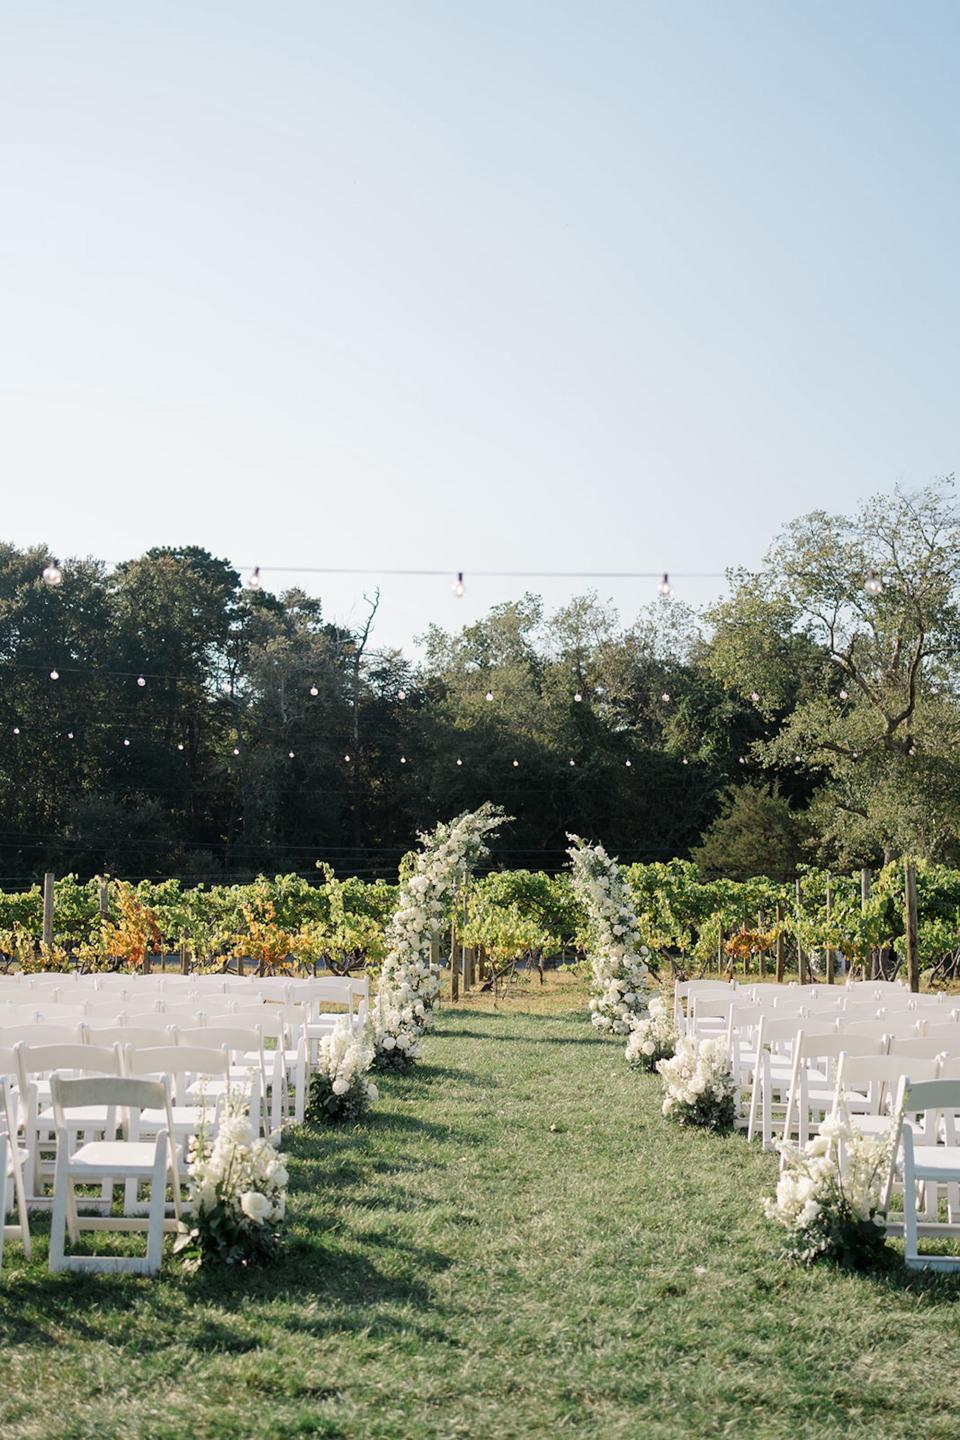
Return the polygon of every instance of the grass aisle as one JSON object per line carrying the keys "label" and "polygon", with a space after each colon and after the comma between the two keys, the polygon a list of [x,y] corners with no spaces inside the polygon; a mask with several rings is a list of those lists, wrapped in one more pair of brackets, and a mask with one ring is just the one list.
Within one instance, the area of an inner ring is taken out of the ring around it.
{"label": "grass aisle", "polygon": [[619,1046],[594,1034],[582,1014],[492,1012],[447,1008],[414,1078],[386,1078],[375,1115],[361,1131],[293,1138],[292,1235],[284,1264],[256,1275],[185,1279],[169,1261],[162,1281],[46,1275],[44,1233],[28,1269],[11,1243],[0,1286],[0,1423],[4,1437],[128,1437],[132,1440],[320,1436],[357,1440],[504,1440],[519,1436],[650,1437],[955,1437],[959,1428],[955,1370],[960,1285],[952,1279],[874,1280],[786,1269],[774,1257],[775,1236],[760,1215],[758,1197],[772,1185],[776,1164],[743,1142],[678,1131],[660,1117],[657,1081],[628,1072]]}

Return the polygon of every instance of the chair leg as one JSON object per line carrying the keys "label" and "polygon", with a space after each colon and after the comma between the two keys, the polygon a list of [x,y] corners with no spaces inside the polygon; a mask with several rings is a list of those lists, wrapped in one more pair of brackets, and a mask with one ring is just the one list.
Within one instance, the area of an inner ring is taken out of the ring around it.
{"label": "chair leg", "polygon": [[[25,1259],[30,1260],[32,1253],[32,1241],[29,1228],[29,1220],[23,1176],[23,1167],[19,1157],[15,1136],[11,1141],[14,1197],[20,1229],[21,1243]],[[4,1168],[0,1163],[0,1175]]]}
{"label": "chair leg", "polygon": [[904,1262],[908,1267],[917,1268],[920,1262],[918,1243],[918,1228],[916,1198],[916,1187],[911,1168],[905,1167],[903,1201],[904,1225]]}
{"label": "chair leg", "polygon": [[2,1189],[0,1193],[0,1267],[2,1267],[5,1233],[8,1155],[6,1136],[0,1135],[0,1185]]}
{"label": "chair leg", "polygon": [[157,1138],[155,1159],[151,1185],[146,1262],[146,1273],[155,1274],[160,1271],[162,1260],[162,1248],[166,1207],[165,1200],[167,1173],[167,1136],[162,1132]]}
{"label": "chair leg", "polygon": [[72,1183],[67,1173],[67,1157],[58,1149],[55,1172],[49,1255],[49,1271],[54,1272],[64,1269],[65,1234],[67,1215],[67,1195],[68,1185],[72,1191]]}

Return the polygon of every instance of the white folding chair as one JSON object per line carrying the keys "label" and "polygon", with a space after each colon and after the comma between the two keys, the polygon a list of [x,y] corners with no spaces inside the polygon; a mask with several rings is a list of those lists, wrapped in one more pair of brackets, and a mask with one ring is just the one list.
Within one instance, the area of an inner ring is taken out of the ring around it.
{"label": "white folding chair", "polygon": [[[5,1239],[15,1239],[20,1241],[25,1259],[29,1260],[32,1252],[24,1178],[24,1167],[28,1152],[20,1145],[19,1121],[12,1069],[14,1058],[11,1052],[0,1052],[0,1264],[1,1266]],[[8,1222],[7,1216],[13,1210],[17,1217],[14,1223]]]}
{"label": "white folding chair", "polygon": [[[887,1132],[894,1121],[896,1097],[900,1081],[907,1072],[919,1080],[932,1080],[938,1077],[939,1061],[937,1057],[925,1059],[887,1055],[854,1055],[843,1051],[838,1059],[833,1114],[844,1113],[852,1128],[866,1135],[877,1137]],[[858,1094],[863,1098],[856,1106],[851,1106],[843,1097],[851,1093]]]}
{"label": "white folding chair", "polygon": [[[928,1268],[943,1271],[960,1269],[960,1254],[949,1255],[922,1253],[919,1248],[919,1236],[960,1240],[960,1146],[957,1135],[957,1116],[960,1111],[960,1080],[951,1078],[917,1083],[909,1076],[901,1080],[896,1109],[900,1120],[898,1143],[891,1166],[888,1196],[898,1169],[903,1183],[903,1229],[905,1265],[912,1269]],[[899,1226],[888,1214],[888,1230],[895,1232]],[[946,1207],[946,1221],[940,1219],[941,1199]]]}
{"label": "white folding chair", "polygon": [[[203,1129],[209,1139],[213,1139],[218,1128],[222,1105],[230,1094],[230,1058],[225,1048],[176,1045],[172,1044],[141,1048],[131,1044],[124,1049],[124,1070],[129,1077],[152,1078],[170,1082],[170,1109],[148,1109],[130,1115],[128,1136],[131,1140],[154,1138],[162,1129],[168,1129],[179,1149],[180,1159],[186,1164],[189,1139]],[[138,1181],[129,1178],[125,1187],[124,1211],[133,1214],[138,1206]],[[207,1092],[216,1087],[216,1096]]]}
{"label": "white folding chair", "polygon": [[[28,1155],[26,1176],[31,1205],[44,1204],[47,1198],[42,1187],[54,1175],[52,1158],[55,1147],[55,1121],[52,1103],[52,1076],[55,1071],[80,1076],[118,1076],[122,1073],[120,1049],[117,1045],[102,1048],[75,1042],[71,1044],[27,1044],[21,1041],[14,1048],[21,1102],[24,1110],[23,1127],[25,1147]],[[116,1131],[116,1113],[101,1107],[73,1116],[73,1134],[112,1136]]]}
{"label": "white folding chair", "polygon": [[[880,1055],[886,1051],[885,1037],[862,1036],[839,1033],[834,1029],[826,1032],[800,1029],[793,1046],[793,1063],[783,1122],[782,1139],[789,1142],[795,1129],[798,1145],[805,1145],[810,1136],[811,1127],[831,1110],[834,1104],[836,1063],[841,1053],[852,1055]],[[854,1111],[862,1106],[861,1098],[854,1091],[843,1095],[844,1102]]]}
{"label": "white folding chair", "polygon": [[[230,1059],[229,1081],[232,1086],[241,1090],[248,1102],[250,1122],[255,1134],[261,1133],[264,1118],[264,1098],[266,1090],[266,1078],[264,1072],[262,1037],[257,1028],[242,1028],[219,1025],[174,1030],[173,1037],[177,1045],[214,1049],[225,1049]],[[212,1080],[202,1088],[205,1097],[218,1099],[227,1092],[223,1081]],[[196,1082],[187,1089],[187,1098],[192,1101],[200,1096],[201,1090]],[[257,1057],[252,1061],[246,1058],[251,1055]]]}
{"label": "white folding chair", "polygon": [[[50,1270],[103,1271],[154,1274],[160,1270],[164,1232],[178,1230],[181,1211],[180,1185],[168,1090],[164,1082],[123,1077],[64,1079],[54,1073],[51,1082],[57,1146],[49,1263]],[[112,1139],[87,1142],[74,1149],[70,1137],[76,1126],[70,1122],[70,1113],[101,1108],[127,1110],[129,1126],[134,1112],[164,1110],[169,1121],[151,1140]],[[75,1185],[110,1184],[130,1180],[151,1184],[148,1218],[78,1215]],[[65,1255],[65,1231],[75,1244],[84,1230],[129,1232],[147,1230],[146,1256]],[[172,1187],[174,1217],[166,1219],[166,1190],[168,1179]]]}

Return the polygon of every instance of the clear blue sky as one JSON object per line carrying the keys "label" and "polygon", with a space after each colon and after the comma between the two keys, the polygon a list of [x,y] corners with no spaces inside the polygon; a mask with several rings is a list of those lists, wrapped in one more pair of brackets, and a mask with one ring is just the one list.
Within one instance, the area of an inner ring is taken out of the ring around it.
{"label": "clear blue sky", "polygon": [[[450,567],[467,571],[468,597],[456,603],[447,582],[385,581],[380,641],[402,643],[432,620],[459,624],[523,584],[470,581],[471,568],[714,570],[757,561],[783,519],[815,507],[841,509],[900,481],[916,485],[957,466],[960,214],[956,87],[960,6],[856,0],[596,1],[351,0],[31,3],[6,7],[0,26],[0,448],[3,538],[119,560],[156,543],[199,543],[240,563]],[[367,580],[313,581],[334,617],[348,619]],[[656,587],[601,585],[629,616]],[[689,584],[676,591],[700,601],[719,587]],[[558,603],[571,586],[541,586]]]}

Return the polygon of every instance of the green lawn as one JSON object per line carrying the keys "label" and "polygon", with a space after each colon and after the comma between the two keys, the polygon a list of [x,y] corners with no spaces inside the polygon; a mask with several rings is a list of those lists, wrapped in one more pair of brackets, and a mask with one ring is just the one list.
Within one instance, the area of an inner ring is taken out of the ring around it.
{"label": "green lawn", "polygon": [[0,1281],[0,1432],[5,1437],[140,1437],[144,1440],[310,1436],[503,1440],[513,1436],[640,1437],[955,1437],[960,1429],[955,1357],[960,1330],[960,1283],[950,1278],[863,1278],[789,1269],[776,1259],[776,1236],[760,1214],[759,1197],[773,1182],[776,1163],[744,1142],[679,1131],[660,1116],[657,1080],[630,1073],[617,1043],[596,1036],[582,1012],[556,1011],[534,990],[539,1010],[446,1008],[415,1078],[386,1078],[374,1118],[355,1133],[292,1136],[292,1232],[285,1260],[270,1272],[187,1279],[168,1261],[162,1280],[46,1275],[46,1236],[39,1222],[36,1262],[25,1269],[12,1242]]}

